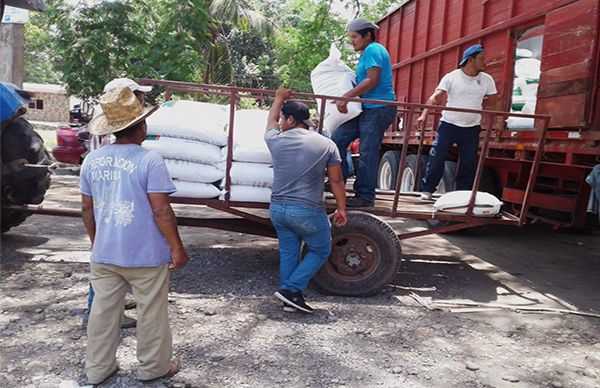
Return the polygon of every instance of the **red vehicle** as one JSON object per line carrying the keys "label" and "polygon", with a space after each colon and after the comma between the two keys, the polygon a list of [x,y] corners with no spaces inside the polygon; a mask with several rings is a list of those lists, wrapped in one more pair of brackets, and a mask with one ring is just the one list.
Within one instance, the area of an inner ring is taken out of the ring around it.
{"label": "red vehicle", "polygon": [[76,105],[70,112],[69,119],[69,124],[60,124],[57,130],[57,145],[52,150],[52,154],[57,161],[70,164],[81,164],[84,158],[89,151],[89,145],[90,135],[87,129],[87,123],[91,120],[93,109],[90,105],[84,104],[85,111],[80,105]]}
{"label": "red vehicle", "polygon": [[[535,184],[529,200],[529,218],[551,222],[557,226],[578,226],[585,222],[590,190],[584,179],[594,165],[600,163],[600,50],[598,46],[600,3],[596,0],[515,0],[493,1],[449,0],[409,0],[379,21],[378,41],[388,49],[392,61],[395,90],[399,101],[422,103],[431,95],[444,74],[456,69],[463,50],[474,43],[485,46],[488,63],[485,71],[495,79],[503,104],[503,111],[519,110],[520,89],[529,90],[533,103],[532,113],[551,116],[542,162],[535,174]],[[508,130],[494,135],[487,155],[480,189],[496,194],[507,204],[517,209],[522,205],[538,136],[532,130],[541,124],[532,120],[527,123],[508,124]],[[401,191],[418,191],[418,178],[423,175],[430,143],[433,139],[440,115],[431,115],[423,133],[416,131],[413,123],[419,113],[409,109],[385,136],[379,172],[379,187],[386,189],[394,188],[398,176]],[[439,191],[452,190],[457,155],[451,153],[446,164],[446,171]],[[522,79],[525,62],[537,63],[538,79]],[[398,172],[402,153],[405,161],[402,171]],[[521,62],[521,55],[532,58]]]}

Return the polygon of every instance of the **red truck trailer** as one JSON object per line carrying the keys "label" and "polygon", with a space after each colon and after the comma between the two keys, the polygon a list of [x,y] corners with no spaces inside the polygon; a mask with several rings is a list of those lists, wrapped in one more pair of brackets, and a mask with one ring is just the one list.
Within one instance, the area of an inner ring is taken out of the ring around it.
{"label": "red truck trailer", "polygon": [[[585,221],[591,191],[584,179],[594,165],[600,163],[600,50],[598,46],[600,1],[596,0],[408,0],[379,21],[378,41],[388,49],[392,61],[395,90],[399,101],[422,103],[432,94],[443,75],[457,68],[463,50],[473,44],[482,44],[486,50],[488,63],[485,71],[494,78],[503,103],[502,110],[551,116],[541,164],[535,173],[535,184],[529,200],[529,219],[548,221],[557,226],[581,226]],[[519,209],[523,202],[539,133],[531,130],[540,126],[540,121],[507,122],[507,130],[496,132],[489,145],[481,187],[483,191],[493,192],[512,208]],[[417,131],[414,125],[417,112],[407,112],[385,135],[379,172],[379,187],[385,189],[395,188],[396,179],[400,179],[401,191],[417,191],[427,161],[428,145],[432,142],[439,119],[439,113],[431,115],[424,131]],[[446,164],[446,172],[438,191],[452,190],[457,154],[451,153]],[[400,172],[400,159],[405,159]]]}

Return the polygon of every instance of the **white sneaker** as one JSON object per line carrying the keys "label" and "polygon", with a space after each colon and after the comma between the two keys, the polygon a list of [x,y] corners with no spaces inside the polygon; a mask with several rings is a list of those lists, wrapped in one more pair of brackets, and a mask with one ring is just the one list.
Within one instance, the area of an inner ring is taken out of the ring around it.
{"label": "white sneaker", "polygon": [[299,310],[298,309],[286,303],[283,303],[283,311],[286,312],[291,313],[295,313]]}
{"label": "white sneaker", "polygon": [[428,192],[422,192],[420,196],[420,199],[425,201],[429,201],[432,200],[432,193]]}

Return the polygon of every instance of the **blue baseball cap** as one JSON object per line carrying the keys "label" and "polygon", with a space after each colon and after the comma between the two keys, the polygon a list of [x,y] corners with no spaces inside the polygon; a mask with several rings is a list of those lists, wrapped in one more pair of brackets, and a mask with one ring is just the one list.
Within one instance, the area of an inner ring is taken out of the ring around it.
{"label": "blue baseball cap", "polygon": [[459,64],[459,67],[463,67],[466,63],[467,62],[469,57],[473,57],[475,56],[484,50],[483,46],[479,44],[478,44],[468,47],[464,52],[462,58]]}

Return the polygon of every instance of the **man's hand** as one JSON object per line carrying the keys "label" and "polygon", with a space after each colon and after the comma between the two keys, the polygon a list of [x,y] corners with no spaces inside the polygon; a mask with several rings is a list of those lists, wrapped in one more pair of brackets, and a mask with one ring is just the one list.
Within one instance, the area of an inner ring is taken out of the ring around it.
{"label": "man's hand", "polygon": [[281,88],[280,88],[276,90],[276,98],[279,98],[284,100],[285,101],[292,99],[291,89]]}
{"label": "man's hand", "polygon": [[168,266],[168,268],[172,270],[175,269],[180,269],[184,267],[187,263],[189,259],[183,247],[179,247],[181,248],[174,249],[172,252],[172,261]]}
{"label": "man's hand", "polygon": [[426,121],[427,120],[427,116],[422,114],[415,120],[415,125],[417,128],[418,129],[423,129]]}
{"label": "man's hand", "polygon": [[347,223],[347,214],[346,210],[340,210],[338,209],[333,213],[331,217],[333,224],[337,227],[341,227],[346,225]]}
{"label": "man's hand", "polygon": [[339,112],[342,113],[347,113],[348,111],[347,106],[348,102],[344,101],[336,101],[336,106]]}

